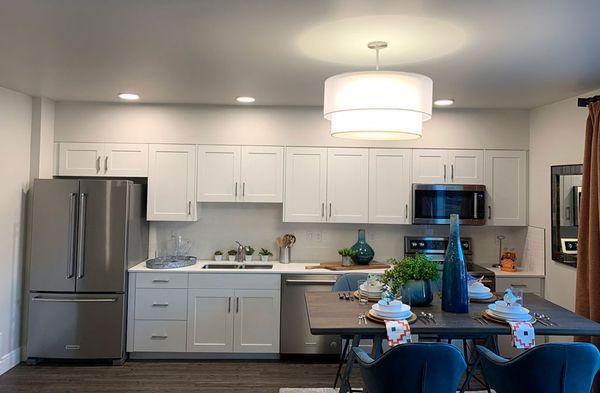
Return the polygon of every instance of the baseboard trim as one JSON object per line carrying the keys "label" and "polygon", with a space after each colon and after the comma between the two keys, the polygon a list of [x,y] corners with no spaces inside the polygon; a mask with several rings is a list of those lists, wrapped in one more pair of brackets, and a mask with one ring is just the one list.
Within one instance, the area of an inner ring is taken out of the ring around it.
{"label": "baseboard trim", "polygon": [[275,360],[279,359],[279,353],[210,353],[187,352],[131,352],[128,359],[135,360],[203,360]]}
{"label": "baseboard trim", "polygon": [[20,363],[21,357],[22,348],[20,347],[4,355],[0,359],[0,375],[5,373]]}

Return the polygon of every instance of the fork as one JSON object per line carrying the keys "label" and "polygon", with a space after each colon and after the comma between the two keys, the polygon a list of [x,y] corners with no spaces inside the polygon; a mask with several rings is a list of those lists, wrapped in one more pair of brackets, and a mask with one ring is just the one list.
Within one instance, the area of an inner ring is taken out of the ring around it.
{"label": "fork", "polygon": [[473,319],[474,319],[480,323],[482,325],[489,325],[489,322],[485,319],[481,313],[475,313],[477,314],[473,314]]}

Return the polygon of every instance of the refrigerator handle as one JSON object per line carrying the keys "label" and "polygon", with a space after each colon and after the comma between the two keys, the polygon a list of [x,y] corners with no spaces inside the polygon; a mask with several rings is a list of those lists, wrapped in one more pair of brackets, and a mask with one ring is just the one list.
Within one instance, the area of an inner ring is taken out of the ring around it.
{"label": "refrigerator handle", "polygon": [[77,255],[77,278],[79,279],[84,277],[85,241],[86,217],[87,194],[83,193],[80,193],[79,213],[78,218],[78,232]]}
{"label": "refrigerator handle", "polygon": [[68,247],[67,272],[66,278],[69,279],[74,277],[75,264],[76,246],[76,238],[77,234],[76,231],[77,209],[76,207],[77,203],[77,193],[69,193],[69,213],[68,234],[69,232]]}

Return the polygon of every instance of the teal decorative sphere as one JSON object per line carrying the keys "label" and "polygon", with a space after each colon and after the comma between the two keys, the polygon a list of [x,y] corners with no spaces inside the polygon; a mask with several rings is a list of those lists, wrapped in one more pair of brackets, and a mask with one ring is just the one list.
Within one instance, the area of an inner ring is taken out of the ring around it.
{"label": "teal decorative sphere", "polygon": [[359,228],[358,235],[358,240],[351,248],[356,254],[352,258],[354,263],[361,265],[365,265],[370,263],[373,259],[374,255],[374,251],[370,245],[366,242],[365,237],[365,230]]}

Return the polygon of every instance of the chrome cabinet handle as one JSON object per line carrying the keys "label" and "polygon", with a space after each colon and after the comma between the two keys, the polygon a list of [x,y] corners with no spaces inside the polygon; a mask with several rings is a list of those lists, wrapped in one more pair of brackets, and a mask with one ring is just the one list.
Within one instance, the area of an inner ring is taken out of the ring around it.
{"label": "chrome cabinet handle", "polygon": [[451,180],[454,180],[454,166],[455,165],[451,164]]}
{"label": "chrome cabinet handle", "polygon": [[510,284],[510,287],[525,288],[528,286],[525,284]]}
{"label": "chrome cabinet handle", "polygon": [[161,339],[163,340],[168,338],[168,335],[164,334],[165,335],[152,334],[151,337],[151,339]]}
{"label": "chrome cabinet handle", "polygon": [[48,302],[56,302],[65,303],[69,302],[76,303],[106,303],[115,302],[118,300],[115,298],[53,298],[39,297],[35,297],[31,300],[35,301]]}
{"label": "chrome cabinet handle", "polygon": [[474,193],[473,196],[473,201],[474,215],[474,219],[478,219],[478,206],[477,193]]}
{"label": "chrome cabinet handle", "polygon": [[74,277],[74,273],[76,261],[75,254],[76,256],[76,238],[77,234],[76,227],[77,208],[76,210],[77,198],[77,193],[70,193],[69,196],[69,216],[68,231],[69,235],[68,244],[68,248],[67,271],[66,278],[69,279]]}
{"label": "chrome cabinet handle", "polygon": [[405,204],[405,218],[408,219],[408,204]]}
{"label": "chrome cabinet handle", "polygon": [[228,300],[228,313],[232,312],[231,311],[231,297],[229,297]]}
{"label": "chrome cabinet handle", "polygon": [[329,206],[329,216],[331,219],[332,213],[332,204],[330,201]]}
{"label": "chrome cabinet handle", "polygon": [[325,204],[326,203],[322,202],[321,207],[321,215],[323,218],[325,214],[324,212],[325,208]]}
{"label": "chrome cabinet handle", "polygon": [[152,282],[157,283],[167,283],[171,280],[167,279],[153,279]]}
{"label": "chrome cabinet handle", "polygon": [[108,170],[108,161],[109,157],[107,155],[105,158],[105,174]]}
{"label": "chrome cabinet handle", "polygon": [[96,169],[97,173],[100,172],[101,167],[100,166],[101,157],[99,156],[98,155],[96,162]]}
{"label": "chrome cabinet handle", "polygon": [[238,182],[235,182],[235,190],[234,195],[236,199],[238,195]]}
{"label": "chrome cabinet handle", "polygon": [[239,311],[239,297],[236,297],[236,313],[240,312]]}
{"label": "chrome cabinet handle", "polygon": [[169,305],[169,303],[156,303],[156,302],[152,304],[152,307],[168,307]]}
{"label": "chrome cabinet handle", "polygon": [[245,182],[243,182],[242,185],[242,197],[245,197]]}
{"label": "chrome cabinet handle", "polygon": [[87,202],[87,194],[83,193],[80,193],[79,213],[78,222],[78,234],[77,257],[77,278],[80,279],[84,277],[85,243],[86,212]]}
{"label": "chrome cabinet handle", "polygon": [[565,207],[565,219],[570,220],[571,218],[571,208],[569,207]]}
{"label": "chrome cabinet handle", "polygon": [[491,207],[489,204],[488,207],[488,219],[491,219],[492,211],[491,212]]}
{"label": "chrome cabinet handle", "polygon": [[317,285],[322,284],[335,284],[337,280],[320,280],[300,279],[287,279],[286,278],[285,283],[294,284],[313,284]]}
{"label": "chrome cabinet handle", "polygon": [[188,215],[191,215],[192,203],[191,201],[188,201]]}
{"label": "chrome cabinet handle", "polygon": [[447,177],[447,165],[445,164],[443,165],[444,177],[444,181],[446,181]]}

